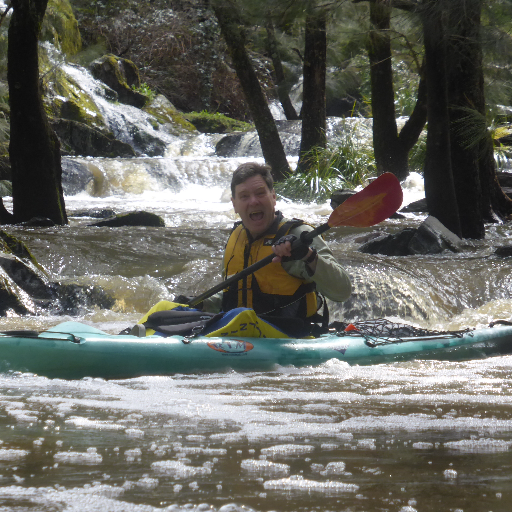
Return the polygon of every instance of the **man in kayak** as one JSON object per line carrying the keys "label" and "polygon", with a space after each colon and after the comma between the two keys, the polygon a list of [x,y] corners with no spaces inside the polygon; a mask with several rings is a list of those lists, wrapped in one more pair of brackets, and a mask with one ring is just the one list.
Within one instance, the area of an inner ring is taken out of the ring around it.
{"label": "man in kayak", "polygon": [[[321,236],[314,238],[309,246],[303,244],[292,250],[292,244],[305,231],[313,231],[312,227],[297,219],[285,219],[281,212],[275,210],[276,198],[270,167],[256,163],[244,163],[235,170],[231,183],[232,201],[235,212],[241,216],[241,222],[236,223],[225,248],[223,263],[223,278],[228,278],[272,253],[276,254],[271,263],[238,281],[222,292],[203,301],[202,310],[208,312],[228,311],[240,307],[252,308],[259,315],[286,329],[292,327],[295,334],[312,332],[313,325],[320,323],[326,328],[328,320],[328,312],[325,303],[323,315],[316,313],[323,306],[320,294],[336,302],[346,301],[351,293],[351,284],[348,275],[336,260]],[[174,300],[185,302],[186,297],[180,296]]]}

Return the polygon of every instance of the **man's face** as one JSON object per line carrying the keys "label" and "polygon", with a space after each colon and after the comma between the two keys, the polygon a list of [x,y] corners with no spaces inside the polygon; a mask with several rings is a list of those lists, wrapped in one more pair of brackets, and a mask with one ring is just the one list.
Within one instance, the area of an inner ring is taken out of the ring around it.
{"label": "man's face", "polygon": [[239,214],[245,227],[255,239],[268,229],[274,220],[275,216],[276,196],[275,191],[270,191],[262,176],[256,175],[235,186],[235,195],[232,200],[235,213]]}

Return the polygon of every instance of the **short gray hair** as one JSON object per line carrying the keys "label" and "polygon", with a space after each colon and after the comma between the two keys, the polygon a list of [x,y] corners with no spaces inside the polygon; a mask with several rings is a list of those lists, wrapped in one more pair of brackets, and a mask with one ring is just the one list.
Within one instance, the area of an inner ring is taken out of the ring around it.
{"label": "short gray hair", "polygon": [[236,186],[244,182],[251,177],[259,175],[263,178],[270,191],[274,191],[274,181],[271,172],[271,167],[267,165],[263,165],[255,162],[248,162],[241,165],[234,171],[231,182],[231,189],[232,197],[235,197],[235,190]]}

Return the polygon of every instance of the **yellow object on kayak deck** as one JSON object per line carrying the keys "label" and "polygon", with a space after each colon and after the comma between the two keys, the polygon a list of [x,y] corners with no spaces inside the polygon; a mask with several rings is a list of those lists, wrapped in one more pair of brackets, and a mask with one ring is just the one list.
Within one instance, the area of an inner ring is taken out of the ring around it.
{"label": "yellow object on kayak deck", "polygon": [[213,324],[209,326],[203,335],[207,337],[238,337],[265,338],[289,338],[289,336],[272,324],[258,317],[253,309],[241,308],[237,308],[226,313],[223,317]]}
{"label": "yellow object on kayak deck", "polygon": [[[287,334],[269,322],[258,317],[253,309],[243,308],[237,308],[228,312],[208,326],[200,335],[210,337],[234,337],[271,338],[290,338]],[[189,308],[193,311],[197,311],[195,309],[183,304],[176,303],[169,301],[160,301],[149,310],[147,314],[139,320],[138,324],[144,324],[148,319],[151,314],[163,311],[172,310],[178,307],[183,308]],[[146,331],[146,336],[155,334],[155,330],[148,328]]]}

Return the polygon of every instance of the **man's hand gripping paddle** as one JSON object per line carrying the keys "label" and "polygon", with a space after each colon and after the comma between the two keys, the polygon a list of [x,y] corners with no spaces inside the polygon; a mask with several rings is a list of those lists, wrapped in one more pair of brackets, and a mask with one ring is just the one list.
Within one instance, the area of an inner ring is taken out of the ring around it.
{"label": "man's hand gripping paddle", "polygon": [[[380,223],[395,213],[402,204],[403,195],[399,180],[391,173],[384,173],[362,190],[349,198],[337,207],[331,214],[327,222],[309,232],[303,232],[301,238],[294,241],[292,249],[304,243],[309,244],[312,239],[331,228],[340,226],[367,227]],[[271,254],[222,282],[190,301],[189,306],[194,306],[237,281],[254,272],[272,262],[276,254]]]}

